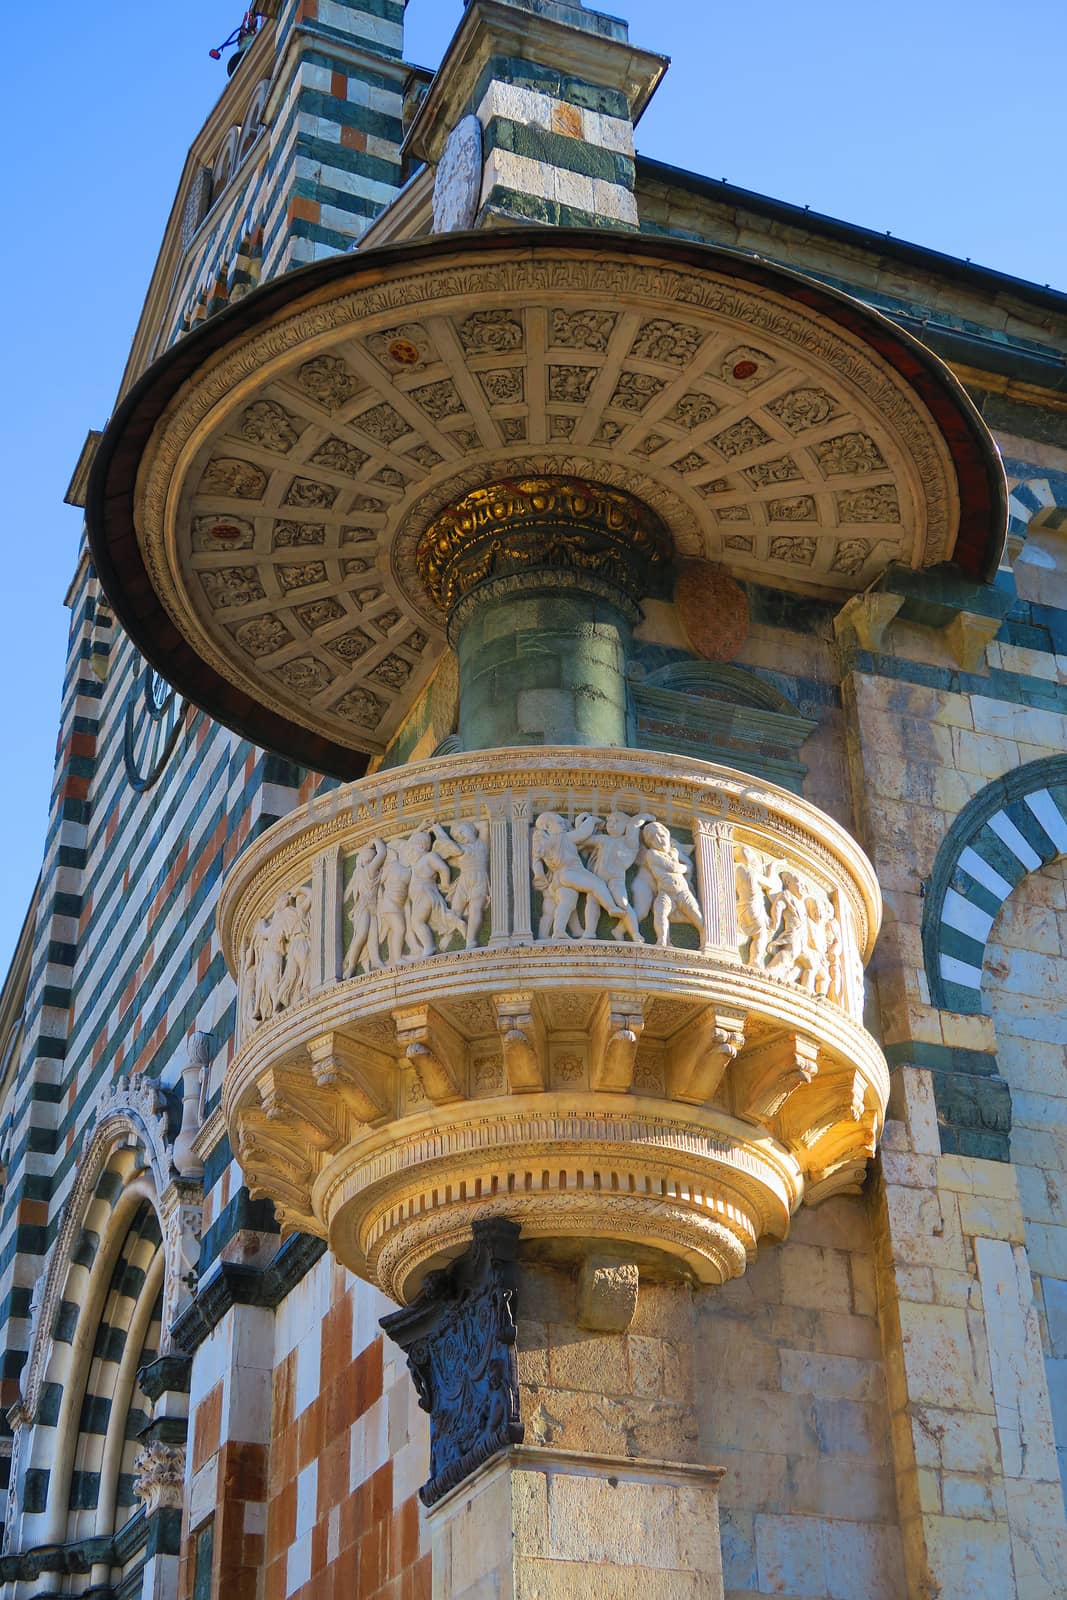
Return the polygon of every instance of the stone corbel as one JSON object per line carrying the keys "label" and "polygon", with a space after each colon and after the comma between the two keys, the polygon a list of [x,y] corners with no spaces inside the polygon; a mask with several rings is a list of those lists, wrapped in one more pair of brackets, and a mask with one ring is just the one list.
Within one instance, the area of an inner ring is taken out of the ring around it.
{"label": "stone corbel", "polygon": [[993,617],[960,611],[943,630],[943,637],[954,659],[963,671],[970,673],[980,672],[985,665],[986,648],[996,637],[1002,625],[1001,617]]}
{"label": "stone corbel", "polygon": [[840,643],[847,644],[853,640],[863,649],[873,654],[880,653],[886,631],[903,606],[905,597],[898,594],[868,591],[850,598],[833,620],[834,633]]}
{"label": "stone corbel", "polygon": [[547,1086],[547,1043],[544,1025],[535,994],[529,992],[494,995],[494,1003],[510,1093],[543,1091]]}
{"label": "stone corbel", "polygon": [[590,1032],[591,1054],[591,1086],[595,1091],[626,1092],[632,1089],[637,1051],[644,1025],[645,995],[615,992],[602,995],[594,1010]]}
{"label": "stone corbel", "polygon": [[404,1008],[394,1013],[398,1043],[406,1059],[414,1069],[427,1096],[434,1104],[442,1105],[463,1098],[466,1093],[468,1062],[468,1048],[461,1035],[432,1005]]}
{"label": "stone corbel", "polygon": [[183,1445],[166,1443],[160,1440],[150,1440],[136,1456],[133,1465],[138,1475],[133,1484],[134,1497],[144,1504],[146,1513],[149,1517],[160,1508],[181,1509],[183,1505],[186,1458],[186,1451]]}
{"label": "stone corbel", "polygon": [[794,1093],[812,1083],[818,1073],[818,1043],[800,1033],[788,1032],[743,1054],[736,1063],[733,1072],[736,1112],[747,1120],[766,1125],[778,1117]]}
{"label": "stone corbel", "polygon": [[357,1122],[371,1124],[389,1114],[393,1104],[392,1083],[394,1076],[393,1062],[385,1053],[363,1045],[358,1045],[336,1033],[329,1033],[310,1042],[307,1048],[313,1077],[318,1088],[327,1092],[334,1091],[344,1102]]}
{"label": "stone corbel", "polygon": [[300,1131],[267,1117],[264,1112],[256,1108],[248,1108],[241,1112],[238,1143],[238,1156],[250,1188],[257,1182],[257,1174],[284,1185],[289,1201],[302,1194],[308,1202],[308,1189],[313,1173],[313,1161],[306,1141]]}
{"label": "stone corbel", "polygon": [[336,1097],[311,1084],[305,1075],[278,1069],[268,1069],[259,1080],[258,1088],[264,1112],[269,1122],[282,1124],[296,1131],[306,1146],[316,1150],[326,1150],[337,1144],[343,1137],[343,1128]]}
{"label": "stone corbel", "polygon": [[806,1192],[809,1202],[846,1190],[863,1181],[867,1161],[876,1153],[878,1130],[878,1110],[867,1106],[867,1085],[860,1072],[840,1072],[822,1077],[802,1105],[788,1108],[781,1120],[781,1138],[802,1163],[809,1185]]}
{"label": "stone corbel", "polygon": [[747,1018],[745,1012],[725,1010],[709,1006],[695,1017],[672,1038],[669,1045],[668,1092],[671,1098],[695,1105],[706,1104],[713,1098],[727,1069],[744,1045],[744,1032]]}
{"label": "stone corbel", "polygon": [[614,1258],[594,1255],[583,1261],[578,1284],[578,1323],[583,1329],[605,1333],[624,1333],[631,1327],[636,1312],[639,1293],[639,1269],[636,1263],[618,1260]]}

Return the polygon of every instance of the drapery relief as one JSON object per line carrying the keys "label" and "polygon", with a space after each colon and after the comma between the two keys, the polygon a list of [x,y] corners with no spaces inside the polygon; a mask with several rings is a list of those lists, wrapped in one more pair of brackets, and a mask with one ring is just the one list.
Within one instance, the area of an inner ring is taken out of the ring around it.
{"label": "drapery relief", "polygon": [[242,975],[242,1015],[246,1032],[305,999],[309,989],[310,973],[312,892],[310,886],[303,886],[294,891],[284,891],[278,895],[270,912],[259,919],[254,928],[245,953]]}

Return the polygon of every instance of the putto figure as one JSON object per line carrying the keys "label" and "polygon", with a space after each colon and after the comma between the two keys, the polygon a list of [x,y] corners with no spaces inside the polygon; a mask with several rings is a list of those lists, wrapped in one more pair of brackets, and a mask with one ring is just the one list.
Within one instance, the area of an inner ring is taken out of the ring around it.
{"label": "putto figure", "polygon": [[[601,909],[614,919],[626,918],[628,912],[617,903],[604,880],[584,864],[580,847],[591,840],[599,825],[599,818],[586,814],[577,817],[572,827],[558,813],[546,812],[537,817],[531,840],[534,887],[543,894],[538,938],[563,940],[573,937],[595,940]],[[582,895],[585,899],[584,925],[577,919],[578,905]]]}
{"label": "putto figure", "polygon": [[747,964],[783,981],[798,984],[810,994],[844,1004],[846,952],[840,923],[832,902],[826,892],[783,863],[765,860],[754,848],[741,845],[736,863],[739,932],[748,942]]}
{"label": "putto figure", "polygon": [[484,915],[490,903],[490,878],[488,832],[486,825],[468,821],[461,821],[453,825],[451,836],[441,825],[435,825],[433,831],[438,853],[449,862],[458,862],[458,875],[446,894],[452,911],[465,920],[465,934],[466,948],[471,949],[477,945]]}
{"label": "putto figure", "polygon": [[410,866],[396,846],[389,844],[381,871],[377,916],[379,938],[387,943],[389,965],[397,965],[403,959],[407,932],[407,918],[408,898],[412,875]]}
{"label": "putto figure", "polygon": [[437,953],[437,938],[445,939],[453,933],[466,934],[465,925],[448,904],[445,894],[451,889],[451,873],[448,863],[434,845],[434,837],[430,832],[418,831],[411,836],[402,848],[402,858],[409,869],[410,879],[407,908],[406,942],[412,956],[427,958]]}
{"label": "putto figure", "polygon": [[312,901],[310,891],[305,887],[295,891],[283,891],[276,900],[271,912],[257,922],[250,940],[242,976],[245,989],[244,1019],[247,1027],[270,1020],[276,1013],[286,1010],[306,997],[310,980],[311,934],[310,922]]}
{"label": "putto figure", "polygon": [[770,942],[772,931],[766,896],[778,894],[781,883],[755,850],[747,846],[741,846],[740,860],[736,864],[736,880],[738,904],[738,925],[740,933],[749,943],[748,962],[756,967],[762,965]]}
{"label": "putto figure", "polygon": [[365,971],[378,970],[381,966],[378,903],[379,891],[388,848],[383,840],[377,838],[357,853],[353,872],[345,894],[345,901],[352,906],[352,931],[343,966],[343,974],[346,979],[354,975],[362,963]]}
{"label": "putto figure", "polygon": [[620,941],[626,935],[635,943],[644,942],[633,911],[627,886],[627,874],[634,867],[641,849],[641,828],[653,819],[647,815],[630,816],[613,810],[601,824],[598,820],[597,830],[583,847],[593,870],[605,884],[622,913],[612,931],[613,937]]}
{"label": "putto figure", "polygon": [[632,905],[639,922],[651,911],[658,945],[665,948],[670,945],[670,926],[673,921],[687,921],[703,938],[705,929],[703,914],[689,884],[691,862],[663,824],[650,820],[642,829],[638,871],[633,884]]}

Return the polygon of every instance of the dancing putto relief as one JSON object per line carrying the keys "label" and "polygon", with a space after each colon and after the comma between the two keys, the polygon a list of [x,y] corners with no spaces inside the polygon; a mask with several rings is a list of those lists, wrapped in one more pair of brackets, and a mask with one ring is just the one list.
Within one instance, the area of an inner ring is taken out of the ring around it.
{"label": "dancing putto relief", "polygon": [[767,859],[750,846],[738,846],[736,872],[739,933],[747,944],[746,963],[774,977],[799,984],[806,992],[844,1004],[846,992],[845,951],[840,922],[830,897],[784,862]]}
{"label": "dancing putto relief", "polygon": [[255,924],[245,955],[242,976],[242,1013],[248,1030],[291,1008],[307,997],[310,984],[312,895],[310,887],[305,886],[293,891],[284,891],[278,895],[270,912]]}
{"label": "dancing putto relief", "polygon": [[[732,828],[711,821],[692,834],[670,828],[648,811],[575,812],[571,809],[534,811],[522,802],[510,819],[431,821],[403,836],[371,838],[347,860],[344,877],[342,977],[348,979],[439,954],[487,946],[497,935],[522,937],[517,901],[525,898],[530,938],[547,943],[612,940],[623,945],[733,950],[742,965],[848,1008],[862,992],[862,966],[843,930],[841,912],[832,894],[789,863],[734,838]],[[242,977],[242,1013],[248,1033],[310,995],[313,890],[307,886],[278,894],[269,912],[255,923],[246,948]],[[708,847],[719,855],[699,870],[696,859],[708,829]],[[504,910],[509,900],[515,902],[514,929],[509,929]],[[722,905],[733,881],[734,905]]]}

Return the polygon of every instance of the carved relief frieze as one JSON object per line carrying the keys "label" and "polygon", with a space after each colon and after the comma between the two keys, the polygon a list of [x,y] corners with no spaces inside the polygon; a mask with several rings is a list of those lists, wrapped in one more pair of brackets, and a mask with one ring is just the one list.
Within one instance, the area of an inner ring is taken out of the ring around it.
{"label": "carved relief frieze", "polygon": [[270,1020],[277,1014],[299,1003],[307,996],[310,976],[312,895],[307,885],[292,891],[285,891],[278,896],[271,911],[257,922],[245,951],[241,974],[242,1012],[246,1029]]}

